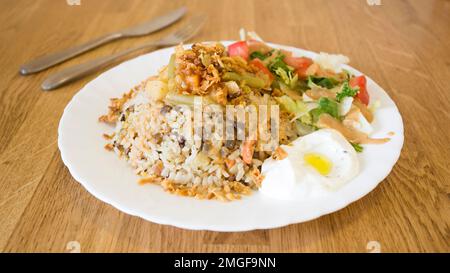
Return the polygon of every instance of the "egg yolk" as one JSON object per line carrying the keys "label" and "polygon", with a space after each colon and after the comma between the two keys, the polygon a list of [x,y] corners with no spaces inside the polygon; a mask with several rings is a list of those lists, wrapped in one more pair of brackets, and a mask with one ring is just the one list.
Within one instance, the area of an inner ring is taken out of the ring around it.
{"label": "egg yolk", "polygon": [[322,175],[327,175],[331,172],[332,164],[325,156],[315,153],[304,154],[304,159],[307,164],[311,166],[315,169]]}

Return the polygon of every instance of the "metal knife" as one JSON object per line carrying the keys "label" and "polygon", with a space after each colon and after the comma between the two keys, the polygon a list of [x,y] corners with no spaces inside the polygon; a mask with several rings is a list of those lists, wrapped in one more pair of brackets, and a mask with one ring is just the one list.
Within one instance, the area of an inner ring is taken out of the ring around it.
{"label": "metal knife", "polygon": [[183,7],[142,24],[124,30],[111,33],[95,39],[89,42],[58,52],[40,57],[21,66],[19,71],[23,75],[27,75],[41,71],[79,55],[85,52],[117,39],[147,35],[170,25],[178,20],[186,13],[187,9]]}

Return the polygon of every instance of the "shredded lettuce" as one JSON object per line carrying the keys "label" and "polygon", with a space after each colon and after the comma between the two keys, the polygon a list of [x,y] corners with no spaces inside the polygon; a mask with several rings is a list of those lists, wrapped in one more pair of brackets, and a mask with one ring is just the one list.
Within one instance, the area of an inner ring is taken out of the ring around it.
{"label": "shredded lettuce", "polygon": [[261,60],[265,60],[268,56],[259,51],[255,51],[250,54],[250,59],[252,60],[256,58],[260,59]]}
{"label": "shredded lettuce", "polygon": [[309,112],[314,123],[317,122],[321,114],[326,113],[330,115],[335,118],[339,118],[338,105],[338,103],[334,101],[324,97],[323,97],[319,99],[317,108],[313,109]]}
{"label": "shredded lettuce", "polygon": [[282,82],[292,89],[293,89],[296,87],[298,80],[298,76],[297,74],[293,75],[292,71],[287,71],[283,69],[280,67],[279,67],[275,70],[275,74],[279,77]]}
{"label": "shredded lettuce", "polygon": [[324,88],[331,89],[339,85],[339,81],[334,78],[330,77],[331,78],[321,77],[309,76],[308,79],[308,85],[311,89],[316,88]]}
{"label": "shredded lettuce", "polygon": [[302,123],[306,125],[311,125],[312,127],[313,123],[313,122],[311,114],[307,115],[304,115],[300,117],[299,121]]}
{"label": "shredded lettuce", "polygon": [[269,70],[273,72],[275,75],[275,71],[279,68],[287,72],[291,71],[291,73],[294,69],[288,66],[284,61],[284,57],[286,56],[279,51],[276,52],[272,53],[273,54],[277,54],[270,62],[268,65]]}
{"label": "shredded lettuce", "polygon": [[274,74],[276,75],[278,80],[288,86],[288,87],[292,89],[296,89],[298,84],[298,75],[294,73],[294,68],[291,67],[287,65],[284,61],[285,55],[282,54],[281,51],[274,51],[276,52],[271,52],[272,55],[275,54],[277,55],[274,58],[266,60],[268,69]]}
{"label": "shredded lettuce", "polygon": [[311,89],[318,89],[322,88],[322,87],[314,83],[314,81],[313,81],[311,76],[309,76],[307,82],[307,86]]}
{"label": "shredded lettuce", "polygon": [[309,117],[309,115],[305,115],[300,119],[295,122],[296,129],[298,133],[302,136],[309,134],[315,131],[317,128],[313,126],[309,123],[301,121],[301,119],[303,119],[303,117]]}
{"label": "shredded lettuce", "polygon": [[281,106],[283,108],[288,112],[294,114],[296,119],[307,113],[308,111],[306,104],[301,101],[297,100],[293,100],[293,99],[286,95],[284,95],[280,97],[274,97]]}

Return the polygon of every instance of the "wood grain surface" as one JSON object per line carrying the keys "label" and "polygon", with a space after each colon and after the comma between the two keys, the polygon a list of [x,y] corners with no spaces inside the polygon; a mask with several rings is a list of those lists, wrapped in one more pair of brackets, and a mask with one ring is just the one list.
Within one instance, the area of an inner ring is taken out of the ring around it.
{"label": "wood grain surface", "polygon": [[[368,5],[366,0],[257,1],[241,0],[215,1],[81,0],[81,6],[69,6],[65,0],[0,0],[0,252],[68,252],[72,241],[79,242],[82,252],[314,252],[366,252],[368,241],[378,241],[382,252],[449,252],[450,191],[450,0],[380,0],[381,5]],[[268,41],[319,51],[341,53],[350,57],[352,65],[372,78],[384,88],[395,101],[403,117],[405,128],[405,142],[400,159],[389,176],[370,194],[340,211],[309,222],[276,229],[237,233],[223,233],[185,230],[151,223],[123,213],[93,197],[73,179],[61,160],[57,145],[57,127],[64,108],[75,93],[95,75],[53,92],[42,92],[39,86],[45,77],[59,69],[125,49],[162,36],[180,26],[181,22],[153,35],[114,42],[39,74],[23,77],[18,74],[19,66],[32,58],[86,41],[105,33],[138,23],[185,4],[189,9],[189,16],[197,12],[208,14],[208,23],[194,41],[237,39],[240,26],[256,31]]]}

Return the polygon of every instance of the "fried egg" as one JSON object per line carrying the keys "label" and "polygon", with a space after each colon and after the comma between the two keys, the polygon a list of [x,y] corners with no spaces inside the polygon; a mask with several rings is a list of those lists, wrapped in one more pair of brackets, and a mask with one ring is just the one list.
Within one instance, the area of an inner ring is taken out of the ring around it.
{"label": "fried egg", "polygon": [[278,199],[293,200],[305,198],[310,196],[321,195],[327,192],[336,190],[356,176],[359,171],[359,163],[356,152],[349,142],[337,131],[332,129],[321,129],[294,141],[289,145],[284,145],[280,147],[287,152],[288,156],[282,160],[277,160],[270,158],[265,161],[262,166],[262,173],[265,178],[260,189],[263,194]]}

